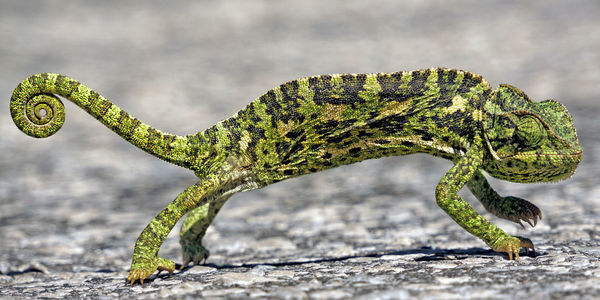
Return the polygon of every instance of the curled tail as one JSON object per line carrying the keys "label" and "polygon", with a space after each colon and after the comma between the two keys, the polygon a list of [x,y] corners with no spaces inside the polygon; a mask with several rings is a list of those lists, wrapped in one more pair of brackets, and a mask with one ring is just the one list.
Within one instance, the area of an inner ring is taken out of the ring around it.
{"label": "curled tail", "polygon": [[64,105],[56,95],[62,96],[76,104],[120,136],[135,146],[159,158],[183,167],[190,168],[194,162],[194,142],[192,137],[181,136],[164,133],[136,119],[94,91],[82,84],[66,76],[52,73],[41,73],[29,77],[21,82],[13,92],[10,103],[10,107],[12,118],[19,129],[28,135],[39,138],[48,137],[60,129],[64,122],[65,116]]}

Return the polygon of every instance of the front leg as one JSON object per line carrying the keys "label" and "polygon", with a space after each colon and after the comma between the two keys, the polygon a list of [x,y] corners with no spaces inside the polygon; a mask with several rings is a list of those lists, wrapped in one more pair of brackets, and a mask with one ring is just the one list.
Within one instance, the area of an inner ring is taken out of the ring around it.
{"label": "front leg", "polygon": [[474,145],[467,152],[465,156],[460,158],[456,163],[443,177],[436,188],[436,200],[438,205],[458,224],[470,233],[482,240],[495,251],[508,253],[509,259],[515,258],[519,258],[519,251],[521,247],[529,248],[533,249],[533,245],[529,239],[521,239],[509,235],[477,213],[472,207],[457,194],[460,189],[471,179],[481,166],[483,153],[481,147]]}
{"label": "front leg", "polygon": [[133,255],[132,263],[127,281],[128,283],[132,284],[139,279],[141,283],[156,270],[161,271],[165,270],[171,273],[175,270],[175,265],[172,261],[158,257],[159,249],[169,233],[180,218],[192,208],[194,208],[203,197],[214,186],[209,179],[198,183],[188,188],[183,192],[154,218],[146,227],[137,239]]}
{"label": "front leg", "polygon": [[541,211],[538,207],[526,200],[519,198],[510,196],[504,197],[500,196],[497,192],[493,190],[480,170],[478,170],[471,179],[467,182],[467,186],[476,197],[483,205],[486,210],[499,217],[517,223],[524,228],[522,221],[525,221],[533,227],[537,224],[537,221],[542,219],[542,215]]}

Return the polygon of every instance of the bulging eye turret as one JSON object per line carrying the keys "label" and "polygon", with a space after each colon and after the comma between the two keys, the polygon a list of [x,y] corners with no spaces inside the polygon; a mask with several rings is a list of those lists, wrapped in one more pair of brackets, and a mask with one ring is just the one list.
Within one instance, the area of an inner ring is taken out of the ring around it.
{"label": "bulging eye turret", "polygon": [[527,148],[531,148],[535,147],[546,137],[547,131],[541,121],[537,117],[530,115],[526,115],[520,117],[518,121],[516,122],[515,137],[521,145]]}

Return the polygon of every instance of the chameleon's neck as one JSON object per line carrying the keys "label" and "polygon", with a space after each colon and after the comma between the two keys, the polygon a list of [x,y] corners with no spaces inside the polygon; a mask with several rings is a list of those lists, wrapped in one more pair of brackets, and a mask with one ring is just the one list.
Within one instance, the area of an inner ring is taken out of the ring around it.
{"label": "chameleon's neck", "polygon": [[61,96],[73,102],[120,136],[135,146],[161,159],[180,166],[189,168],[194,164],[193,145],[197,145],[199,141],[189,137],[164,133],[136,119],[94,91],[82,84],[66,76],[52,73],[42,73],[30,77],[21,82],[13,93],[11,100],[11,114],[16,125],[25,133],[34,137],[47,137],[56,132],[62,125],[64,121],[64,107],[60,101],[55,95]]}

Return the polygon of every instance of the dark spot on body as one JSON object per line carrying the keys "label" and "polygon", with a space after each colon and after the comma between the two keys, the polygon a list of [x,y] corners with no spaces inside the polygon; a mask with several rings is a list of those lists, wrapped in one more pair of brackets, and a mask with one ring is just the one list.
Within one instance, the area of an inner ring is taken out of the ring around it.
{"label": "dark spot on body", "polygon": [[327,152],[320,157],[323,159],[330,159],[332,156],[332,154],[328,152]]}
{"label": "dark spot on body", "polygon": [[443,95],[444,95],[450,92],[452,87],[452,89],[456,86],[454,82],[456,78],[457,73],[456,70],[444,70],[438,72],[438,78],[437,82],[438,86],[440,89],[439,93]]}
{"label": "dark spot on body", "polygon": [[357,133],[357,137],[360,138],[366,138],[371,136],[372,134],[372,132],[365,130],[359,130]]}
{"label": "dark spot on body", "polygon": [[89,103],[89,107],[95,109],[98,105],[100,95],[96,92],[95,91],[91,91],[87,99]]}
{"label": "dark spot on body", "polygon": [[332,79],[331,75],[323,75],[319,77],[322,79],[324,89],[325,88],[330,88],[331,86],[331,79]]}
{"label": "dark spot on body", "polygon": [[367,74],[361,73],[362,74],[357,74],[356,77],[358,83],[362,86],[365,84],[367,76]]}
{"label": "dark spot on body", "polygon": [[291,121],[298,122],[296,123],[301,123],[300,119],[304,120],[304,116],[301,114],[295,111],[288,108],[283,110],[282,111],[279,118],[283,123],[288,123]]}
{"label": "dark spot on body", "polygon": [[112,106],[113,104],[110,102],[106,100],[102,99],[99,104],[96,105],[100,108],[97,109],[99,114],[98,116],[98,120],[99,119],[105,116],[106,114]]}
{"label": "dark spot on body", "polygon": [[339,123],[337,120],[330,120],[328,121],[314,126],[315,133],[319,135],[324,135],[332,131],[336,128],[338,127]]}
{"label": "dark spot on body", "polygon": [[421,132],[420,136],[423,141],[433,141],[433,135],[431,133],[427,132]]}
{"label": "dark spot on body", "polygon": [[403,72],[393,72],[395,73],[391,73],[391,77],[399,84],[401,81],[402,83]]}
{"label": "dark spot on body", "polygon": [[264,129],[259,127],[255,127],[251,132],[253,135],[260,139],[266,139],[266,133]]}
{"label": "dark spot on body", "polygon": [[354,147],[356,148],[352,148],[347,151],[351,154],[359,153],[360,152],[362,148],[360,147]]}
{"label": "dark spot on body", "polygon": [[381,74],[376,77],[379,84],[382,90],[378,93],[379,101],[382,102],[386,102],[398,99],[397,94],[400,83],[395,77],[385,74]]}
{"label": "dark spot on body", "polygon": [[291,108],[296,108],[300,107],[300,101],[299,96],[297,90],[298,85],[297,81],[293,81],[286,84],[281,85],[280,88],[282,96],[282,103],[287,106]]}
{"label": "dark spot on body", "polygon": [[351,137],[352,136],[352,132],[348,131],[350,132],[345,132],[341,134],[336,135],[332,137],[327,137],[326,140],[327,143],[339,144],[341,142]]}
{"label": "dark spot on body", "polygon": [[302,130],[293,130],[285,134],[285,137],[289,138],[287,139],[292,139],[292,140],[296,138],[305,132]]}
{"label": "dark spot on body", "polygon": [[258,115],[253,112],[249,115],[249,119],[252,123],[257,124],[261,122],[262,120],[262,118]]}
{"label": "dark spot on body", "polygon": [[421,71],[412,73],[412,78],[408,85],[413,93],[417,92],[421,92],[425,90],[426,89],[425,84],[429,75],[430,75],[430,70],[427,70],[429,69]]}
{"label": "dark spot on body", "polygon": [[289,149],[289,154],[288,156],[297,154],[304,148],[302,143],[294,143]]}

